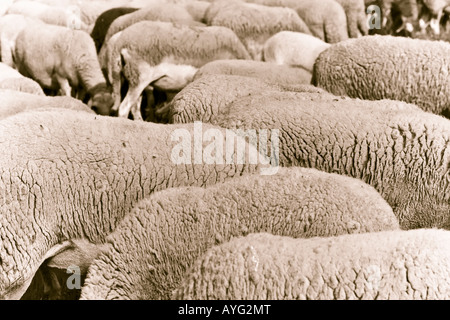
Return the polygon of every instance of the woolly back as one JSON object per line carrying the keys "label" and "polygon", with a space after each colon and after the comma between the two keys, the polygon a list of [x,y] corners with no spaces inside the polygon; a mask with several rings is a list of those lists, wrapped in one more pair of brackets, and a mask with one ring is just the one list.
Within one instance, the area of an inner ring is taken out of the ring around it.
{"label": "woolly back", "polygon": [[16,78],[11,78],[0,80],[0,89],[7,89],[17,91],[39,95],[43,96],[44,94],[43,90],[39,84],[33,80],[29,78],[25,77],[20,77]]}
{"label": "woolly back", "polygon": [[450,83],[449,79],[450,67],[450,43],[442,41],[434,41],[388,36],[380,36],[376,35],[352,39],[335,44],[320,54],[315,63],[313,74],[314,84],[336,95],[345,95],[355,98],[371,100],[391,99],[416,104],[426,111],[438,114],[450,109]]}
{"label": "woolly back", "polygon": [[91,33],[91,37],[93,38],[96,45],[97,52],[99,52],[103,44],[108,30],[113,21],[119,17],[123,15],[131,13],[139,9],[136,8],[121,7],[117,7],[106,11],[101,14],[97,19],[95,23],[94,27]]}
{"label": "woolly back", "polygon": [[168,4],[154,4],[143,8],[129,14],[123,15],[112,22],[105,37],[105,42],[109,40],[113,35],[140,21],[161,21],[177,23],[189,23],[194,22],[193,18],[185,8],[176,4],[166,3]]}
{"label": "woolly back", "polygon": [[293,9],[282,7],[273,7],[243,2],[239,0],[220,0],[212,3],[205,14],[205,22],[210,25],[222,26],[227,27],[234,31],[241,40],[247,37],[256,37],[262,34],[271,35],[284,30],[303,32],[309,33],[308,28]]}
{"label": "woolly back", "polygon": [[135,24],[124,30],[116,43],[115,51],[125,48],[139,56],[152,66],[160,64],[164,59],[169,57],[172,63],[188,64],[198,68],[208,62],[222,58],[251,59],[242,43],[232,30],[224,27],[198,27],[162,22],[144,21]]}

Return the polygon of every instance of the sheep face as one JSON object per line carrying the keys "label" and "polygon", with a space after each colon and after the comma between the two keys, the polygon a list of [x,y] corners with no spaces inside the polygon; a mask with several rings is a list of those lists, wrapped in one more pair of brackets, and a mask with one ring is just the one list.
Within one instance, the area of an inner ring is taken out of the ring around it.
{"label": "sheep face", "polygon": [[110,115],[111,109],[113,105],[114,101],[111,92],[104,90],[101,91],[96,93],[92,95],[92,96],[88,103],[88,106],[94,111],[98,114],[103,115]]}

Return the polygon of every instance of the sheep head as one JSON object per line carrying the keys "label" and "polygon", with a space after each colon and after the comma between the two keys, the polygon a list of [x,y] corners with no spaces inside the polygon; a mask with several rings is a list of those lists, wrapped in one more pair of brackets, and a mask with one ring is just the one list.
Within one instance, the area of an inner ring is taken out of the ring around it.
{"label": "sheep head", "polygon": [[111,109],[113,105],[114,101],[111,91],[107,86],[105,82],[96,86],[89,91],[90,98],[88,102],[88,106],[98,114],[103,115],[110,115]]}

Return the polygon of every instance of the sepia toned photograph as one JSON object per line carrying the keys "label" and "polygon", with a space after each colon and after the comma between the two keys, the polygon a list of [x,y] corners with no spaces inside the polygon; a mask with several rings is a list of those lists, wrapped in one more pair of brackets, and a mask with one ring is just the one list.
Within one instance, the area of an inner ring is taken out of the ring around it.
{"label": "sepia toned photograph", "polygon": [[450,300],[450,0],[0,0],[0,300],[159,300],[152,307],[170,316],[193,319],[253,315],[274,317],[284,309],[277,302],[309,300]]}

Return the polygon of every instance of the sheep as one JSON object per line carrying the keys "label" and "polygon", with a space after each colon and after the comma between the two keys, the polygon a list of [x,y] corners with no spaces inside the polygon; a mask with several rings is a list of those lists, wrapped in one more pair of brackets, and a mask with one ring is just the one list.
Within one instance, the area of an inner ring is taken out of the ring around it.
{"label": "sheep", "polygon": [[177,23],[193,24],[195,20],[185,8],[176,4],[166,3],[161,4],[150,5],[131,13],[119,17],[112,22],[106,34],[104,42],[108,42],[113,35],[140,21],[161,21]]}
{"label": "sheep", "polygon": [[359,38],[357,37],[368,35],[368,28],[366,12],[366,8],[364,0],[334,0],[341,5],[346,13],[347,20],[348,34],[350,38]]}
{"label": "sheep", "polygon": [[6,89],[16,91],[20,91],[38,95],[44,95],[43,91],[39,84],[31,79],[27,78],[22,75],[16,70],[4,63],[0,63],[0,89]]}
{"label": "sheep", "polygon": [[302,20],[306,23],[312,35],[328,43],[334,43],[346,40],[348,39],[347,21],[346,14],[342,6],[334,0],[323,0],[319,1],[313,0],[245,0],[248,2],[256,3],[268,6],[279,6],[288,7],[294,9]]}
{"label": "sheep", "polygon": [[100,114],[108,116],[113,102],[110,91],[100,68],[94,42],[87,33],[59,26],[29,23],[17,36],[14,55],[20,73],[31,78],[39,83],[44,88],[61,91],[62,95],[72,96],[72,89],[77,93],[81,100],[87,101],[88,106]]}
{"label": "sheep", "polygon": [[296,13],[293,9],[281,7],[271,7],[255,4],[243,2],[239,0],[220,0],[212,3],[207,10],[205,14],[205,21],[207,25],[220,26],[227,27],[234,31],[246,47],[253,60],[262,61],[262,48],[267,39],[273,35],[283,30],[296,31],[310,34],[309,28]]}
{"label": "sheep", "polygon": [[32,0],[43,3],[52,7],[60,8],[78,16],[87,26],[93,25],[100,14],[105,11],[115,7],[121,3],[117,1],[103,1],[81,0]]}
{"label": "sheep", "polygon": [[69,27],[85,31],[89,31],[89,26],[81,20],[81,17],[75,12],[71,12],[71,7],[67,8],[57,7],[34,1],[23,1],[15,1],[8,9],[7,14],[18,14],[39,19],[46,23],[54,25]]}
{"label": "sheep", "polygon": [[[222,182],[237,176],[260,172],[266,175],[265,165],[252,162],[259,153],[250,145],[245,146],[244,158],[238,157],[239,149],[226,148],[227,164],[210,161],[208,135],[213,129],[241,145],[239,137],[222,129],[205,125],[198,127],[191,125],[161,125],[146,123],[134,123],[126,119],[101,116],[73,110],[24,112],[0,121],[0,142],[2,153],[0,160],[0,196],[2,209],[0,215],[0,298],[19,298],[26,289],[39,266],[48,258],[58,254],[68,246],[67,242],[73,239],[86,240],[92,243],[104,243],[105,238],[138,201],[154,192],[167,188],[185,186],[205,186]],[[181,142],[183,146],[183,156],[177,153]],[[198,162],[199,147],[203,154]]]}
{"label": "sheep", "polygon": [[210,5],[210,2],[205,1],[189,0],[184,5],[184,6],[194,19],[196,21],[203,23],[205,22],[204,17],[205,19],[205,14]]}
{"label": "sheep", "polygon": [[172,3],[176,2],[178,1],[162,0],[132,0],[130,1],[125,1],[124,5],[127,5],[131,7],[142,8],[146,7],[147,6],[159,4]]}
{"label": "sheep", "polygon": [[0,4],[0,16],[1,16],[5,15],[8,9],[12,4],[15,0],[2,0]]}
{"label": "sheep", "polygon": [[257,78],[267,82],[284,86],[302,84],[311,84],[312,73],[302,68],[296,67],[291,67],[283,65],[279,65],[272,63],[249,60],[228,59],[230,60],[216,60],[206,64],[198,70],[193,79],[194,81],[204,76],[212,74],[231,75],[243,76]]}
{"label": "sheep", "polygon": [[81,299],[169,299],[172,292],[181,282],[185,272],[201,254],[214,245],[228,241],[233,237],[255,232],[270,232],[275,234],[306,238],[318,236],[326,237],[352,233],[375,232],[385,230],[399,230],[398,222],[391,209],[375,190],[358,180],[335,174],[329,174],[312,169],[296,168],[281,168],[275,176],[248,175],[205,188],[186,188],[168,189],[155,194],[139,203],[108,238],[109,248],[97,257],[90,266],[81,294]]}
{"label": "sheep", "polygon": [[[194,75],[193,82],[206,75],[237,75],[256,78],[275,85],[278,85],[286,89],[296,91],[301,85],[311,84],[312,73],[302,68],[279,65],[272,63],[250,60],[228,59],[230,60],[216,60],[208,63],[201,67]],[[147,116],[146,121],[150,121],[163,123],[169,121],[169,113],[171,105],[170,103],[179,92],[172,92],[167,95],[167,91],[163,103],[155,102],[146,112]],[[148,96],[150,92],[147,92],[147,98]],[[217,83],[215,78],[214,82]]]}
{"label": "sheep", "polygon": [[328,43],[335,43],[346,40],[349,38],[347,27],[347,22],[345,12],[341,5],[333,0],[322,1],[310,0],[300,0],[295,7],[296,11],[300,17],[304,20],[310,29],[312,34],[322,40]]}
{"label": "sheep", "polygon": [[423,4],[430,12],[431,17],[432,17],[429,24],[431,28],[436,35],[440,35],[440,22],[443,15],[445,9],[449,6],[450,6],[450,1],[448,0],[422,0]]}
{"label": "sheep", "polygon": [[264,45],[263,53],[264,61],[276,63],[280,65],[285,64],[296,67],[301,67],[312,73],[315,61],[320,53],[330,47],[331,45],[313,36],[302,33],[287,31],[282,31],[269,38]]}
{"label": "sheep", "polygon": [[280,129],[279,158],[279,165],[309,167],[324,171],[348,175],[362,180],[375,188],[390,204],[404,229],[436,227],[450,228],[450,192],[449,188],[450,170],[450,123],[448,119],[423,111],[416,106],[397,101],[388,100],[372,101],[336,97],[332,99],[320,95],[308,93],[275,92],[239,98],[229,105],[210,122],[225,128],[248,130],[253,129],[257,131],[276,129]]}
{"label": "sheep", "polygon": [[89,107],[78,100],[70,97],[56,97],[40,96],[33,94],[8,90],[0,90],[0,119],[3,119],[12,115],[22,112],[37,109],[44,109],[61,108],[75,110],[79,110],[87,112],[94,113]]}
{"label": "sheep", "polygon": [[320,54],[315,63],[312,83],[336,95],[346,95],[368,100],[387,99],[398,100],[416,104],[426,111],[441,115],[450,109],[450,82],[448,81],[450,61],[450,44],[443,41],[432,41],[389,36],[374,35],[350,40],[334,45]]}
{"label": "sheep", "polygon": [[38,83],[26,77],[21,77],[19,78],[12,78],[8,79],[0,80],[0,89],[3,90],[7,90],[18,91],[35,95],[41,95],[41,96],[45,95],[42,89]]}
{"label": "sheep", "polygon": [[186,300],[192,299],[201,300],[213,299],[226,300],[394,300],[402,299],[427,300],[446,300],[450,298],[450,290],[448,279],[450,275],[450,231],[435,229],[421,229],[406,231],[388,231],[360,234],[345,235],[327,238],[297,239],[264,233],[251,234],[246,237],[238,237],[222,245],[213,247],[197,260],[186,276],[180,287],[175,290],[171,298]]}
{"label": "sheep", "polygon": [[227,106],[242,97],[260,95],[262,91],[270,95],[272,92],[287,91],[296,91],[303,92],[311,89],[325,99],[326,97],[331,101],[337,97],[317,88],[293,86],[289,85],[285,86],[276,85],[272,83],[265,82],[258,78],[253,78],[240,76],[220,75],[210,74],[197,79],[188,85],[178,94],[174,98],[168,105],[168,123],[188,123],[198,121],[213,123],[219,114],[226,112]]}
{"label": "sheep", "polygon": [[92,30],[91,35],[94,41],[96,46],[97,52],[99,52],[104,42],[105,37],[108,30],[112,22],[119,17],[136,11],[138,8],[122,7],[116,7],[118,8],[113,8],[104,12],[98,17]]}
{"label": "sheep", "polygon": [[[108,62],[108,78],[113,88],[113,93],[115,100],[113,111],[118,110],[119,117],[127,117],[133,106],[132,117],[137,120],[141,118],[137,103],[142,92],[148,85],[158,81],[165,90],[180,90],[191,81],[199,67],[211,61],[221,59],[250,59],[249,54],[239,39],[230,29],[223,27],[193,27],[165,22],[155,21],[143,21],[135,24],[122,31],[121,35],[116,40]],[[124,100],[120,103],[121,72],[128,81],[129,87]],[[125,62],[122,68],[122,58]]]}
{"label": "sheep", "polygon": [[2,62],[11,67],[16,68],[13,58],[13,54],[15,46],[17,35],[26,27],[28,23],[34,22],[36,23],[40,21],[40,20],[32,18],[17,14],[7,14],[7,15],[0,17],[0,38],[1,56],[0,58]]}
{"label": "sheep", "polygon": [[[398,33],[405,29],[411,34],[414,30],[414,26],[418,18],[419,12],[418,5],[416,0],[378,0],[378,4],[381,9],[383,17],[382,23],[382,27],[386,29],[392,29],[388,25],[389,18],[391,17],[391,10],[394,9],[399,12],[399,19],[402,23],[399,27],[395,28],[394,33]],[[394,24],[392,21],[392,25]]]}

